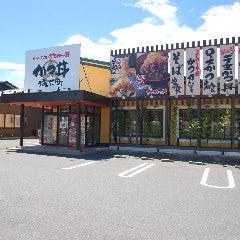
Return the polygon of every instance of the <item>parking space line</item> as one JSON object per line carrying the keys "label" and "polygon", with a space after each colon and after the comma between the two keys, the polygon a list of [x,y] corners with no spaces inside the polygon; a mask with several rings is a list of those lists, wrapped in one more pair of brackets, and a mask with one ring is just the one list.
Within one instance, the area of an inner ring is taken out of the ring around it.
{"label": "parking space line", "polygon": [[231,170],[227,170],[227,173],[229,184],[227,187],[220,186],[216,186],[208,184],[207,183],[208,176],[210,169],[208,168],[206,168],[203,174],[203,176],[200,183],[201,184],[208,187],[220,189],[225,189],[229,188],[231,189],[235,187],[235,184],[232,172]]}
{"label": "parking space line", "polygon": [[[141,164],[135,167],[123,172],[117,175],[120,177],[132,177],[136,175],[149,168],[150,168],[156,164],[142,163],[144,164]],[[131,174],[128,174],[129,173]]]}
{"label": "parking space line", "polygon": [[70,167],[60,168],[63,170],[69,170],[81,167],[87,166],[94,163],[97,163],[99,161],[93,161],[89,162],[77,165]]}

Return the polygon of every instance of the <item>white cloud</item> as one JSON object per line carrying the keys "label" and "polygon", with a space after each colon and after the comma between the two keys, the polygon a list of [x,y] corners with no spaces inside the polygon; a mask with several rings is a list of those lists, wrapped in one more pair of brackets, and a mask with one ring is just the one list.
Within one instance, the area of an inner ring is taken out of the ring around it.
{"label": "white cloud", "polygon": [[110,57],[111,43],[111,41],[105,38],[100,38],[98,42],[94,42],[88,38],[85,37],[79,34],[77,34],[70,37],[65,41],[63,45],[69,45],[74,44],[81,43],[81,56],[104,61],[109,61]]}
{"label": "white cloud", "polygon": [[0,62],[0,69],[11,70],[25,71],[24,70],[25,66],[24,64],[20,64],[9,62]]}
{"label": "white cloud", "polygon": [[140,22],[132,25],[132,26],[115,30],[109,33],[111,38],[102,37],[97,41],[95,42],[81,35],[72,35],[64,44],[82,43],[82,51],[81,56],[96,59],[108,61],[109,59],[110,50],[124,49],[136,47],[177,43],[194,41],[206,39],[206,40],[240,36],[240,29],[234,26],[240,21],[240,3],[238,2],[232,5],[216,7],[210,9],[202,14],[203,24],[196,30],[186,25],[181,25],[179,24],[176,16],[177,8],[170,4],[168,0],[139,0],[130,6],[136,7],[149,12],[149,17],[144,19]]}
{"label": "white cloud", "polygon": [[240,22],[240,3],[238,2],[237,2],[232,5],[228,5],[219,7],[217,7],[210,9],[201,17],[204,21],[203,25],[199,27],[199,28],[196,33],[198,37],[205,36],[203,37],[208,38],[235,37],[240,36],[240,29],[237,24]]}
{"label": "white cloud", "polygon": [[133,6],[146,10],[150,13],[164,22],[164,24],[168,24],[170,22],[175,23],[177,22],[176,15],[177,8],[174,6],[170,4],[168,0],[139,0],[141,1],[137,1]]}
{"label": "white cloud", "polygon": [[3,77],[2,79],[1,77],[1,81],[7,81],[20,88],[23,88],[25,71],[25,64],[20,64],[9,62],[0,62],[0,72],[2,73]]}
{"label": "white cloud", "polygon": [[10,71],[9,76],[6,77],[1,79],[2,82],[7,81],[19,88],[23,88],[24,86],[24,77],[21,77],[13,76],[11,73]]}

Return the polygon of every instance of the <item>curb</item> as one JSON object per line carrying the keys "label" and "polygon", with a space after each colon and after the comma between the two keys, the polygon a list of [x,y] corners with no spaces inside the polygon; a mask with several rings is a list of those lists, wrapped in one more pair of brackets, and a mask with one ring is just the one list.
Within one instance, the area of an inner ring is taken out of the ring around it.
{"label": "curb", "polygon": [[166,159],[161,159],[162,162],[174,162],[174,160]]}
{"label": "curb", "polygon": [[189,161],[189,164],[202,165],[206,165],[206,163],[201,162],[197,162]]}

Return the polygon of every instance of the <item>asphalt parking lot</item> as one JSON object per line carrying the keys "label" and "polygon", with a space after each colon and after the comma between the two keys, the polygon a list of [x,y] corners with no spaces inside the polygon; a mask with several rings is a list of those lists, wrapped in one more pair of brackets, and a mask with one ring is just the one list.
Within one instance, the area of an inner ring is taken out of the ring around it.
{"label": "asphalt parking lot", "polygon": [[188,159],[184,161],[165,162],[160,159],[142,160],[137,154],[118,156],[109,151],[88,154],[83,156],[63,156],[7,151],[6,146],[10,145],[15,146],[15,142],[4,143],[0,142],[0,183],[0,234],[2,240],[55,239],[61,240],[70,239],[105,239],[126,239],[130,240],[149,239],[184,240],[189,239],[215,239],[234,240],[240,239],[240,170],[231,165],[209,164],[203,165],[189,164]]}

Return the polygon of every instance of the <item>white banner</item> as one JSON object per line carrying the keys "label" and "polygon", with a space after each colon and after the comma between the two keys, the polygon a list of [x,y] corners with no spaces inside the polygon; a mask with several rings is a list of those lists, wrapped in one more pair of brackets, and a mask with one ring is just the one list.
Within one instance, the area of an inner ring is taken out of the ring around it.
{"label": "white banner", "polygon": [[200,48],[188,48],[186,51],[186,95],[192,95],[190,96],[200,95]]}
{"label": "white banner", "polygon": [[240,92],[240,42],[238,45],[238,95]]}
{"label": "white banner", "polygon": [[81,148],[84,148],[85,146],[86,141],[85,136],[86,127],[85,124],[85,116],[86,118],[85,114],[81,114],[80,117],[80,144]]}
{"label": "white banner", "polygon": [[44,92],[59,91],[75,90],[79,90],[80,66],[80,44],[73,44],[75,45],[70,45],[58,47],[43,49],[35,50],[31,50],[26,52],[25,61],[25,71],[24,92],[36,92],[40,91]]}
{"label": "white banner", "polygon": [[203,95],[213,95],[218,93],[218,89],[217,72],[217,46],[210,46],[206,47],[203,47]]}
{"label": "white banner", "polygon": [[229,95],[230,94],[235,94],[235,45],[233,44],[230,44],[226,45],[221,45],[220,48],[220,93],[223,94]]}
{"label": "white banner", "polygon": [[184,51],[183,49],[180,49],[176,50],[171,50],[170,53],[170,96],[173,96],[184,95]]}

